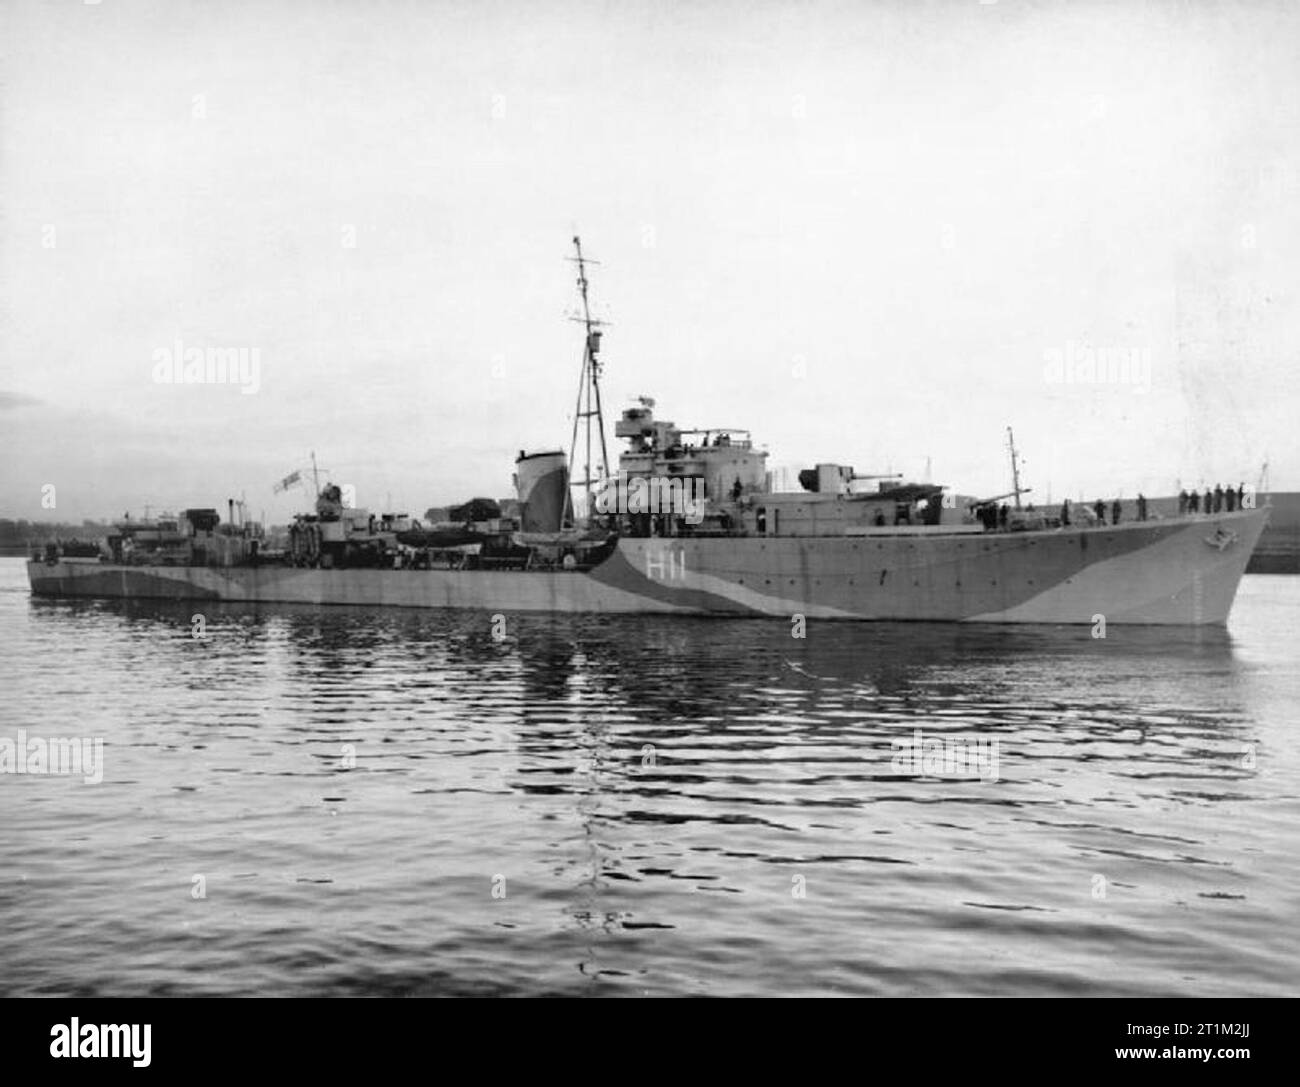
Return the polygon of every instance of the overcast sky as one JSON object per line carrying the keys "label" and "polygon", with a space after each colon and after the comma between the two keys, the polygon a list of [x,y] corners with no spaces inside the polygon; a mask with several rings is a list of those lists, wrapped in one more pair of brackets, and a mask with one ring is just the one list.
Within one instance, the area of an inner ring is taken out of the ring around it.
{"label": "overcast sky", "polygon": [[[303,491],[272,495],[272,482],[316,457],[367,506],[409,509],[507,493],[517,450],[567,447],[581,354],[569,241],[576,230],[601,267],[592,271],[593,299],[607,320],[605,402],[612,420],[639,393],[681,425],[750,427],[777,467],[828,461],[934,479],[980,495],[1008,489],[1005,427],[1014,426],[1035,498],[1171,493],[1176,483],[1255,481],[1267,457],[1274,489],[1300,489],[1296,419],[1300,324],[1300,10],[1288,3],[695,3],[502,3],[108,0],[0,6],[0,516],[74,519],[223,502],[238,493],[277,521],[306,505]],[[260,387],[156,383],[155,360],[179,340],[185,348],[257,348]],[[1052,361],[1081,360],[1089,348],[1140,361],[1121,382],[1053,381]],[[41,485],[53,483],[58,508],[41,510]]]}

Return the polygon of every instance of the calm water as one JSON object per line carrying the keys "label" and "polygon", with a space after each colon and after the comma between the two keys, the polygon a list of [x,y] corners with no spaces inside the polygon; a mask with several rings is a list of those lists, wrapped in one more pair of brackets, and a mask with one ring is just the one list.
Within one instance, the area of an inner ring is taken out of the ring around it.
{"label": "calm water", "polygon": [[[1227,632],[1111,629],[1103,641],[1084,630],[816,624],[798,641],[784,622],[508,616],[505,640],[494,641],[488,615],[205,606],[207,638],[193,639],[189,604],[33,601],[20,560],[0,560],[0,735],[103,737],[104,779],[0,774],[0,992],[7,994],[1288,994],[1300,992],[1299,578],[1248,576]],[[895,742],[920,729],[924,739],[997,743],[997,772],[960,778],[961,766],[896,765]]]}

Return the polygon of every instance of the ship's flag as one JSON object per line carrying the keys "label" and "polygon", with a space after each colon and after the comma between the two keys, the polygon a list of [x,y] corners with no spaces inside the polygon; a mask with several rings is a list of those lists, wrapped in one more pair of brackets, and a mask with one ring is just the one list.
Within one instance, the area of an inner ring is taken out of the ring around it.
{"label": "ship's flag", "polygon": [[275,493],[283,492],[300,480],[300,471],[296,470],[274,485],[273,489]]}

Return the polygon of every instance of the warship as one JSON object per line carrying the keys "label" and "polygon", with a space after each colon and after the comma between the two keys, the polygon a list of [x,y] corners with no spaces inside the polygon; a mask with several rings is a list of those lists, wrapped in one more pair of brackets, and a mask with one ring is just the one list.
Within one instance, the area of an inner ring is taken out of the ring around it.
{"label": "warship", "polygon": [[1011,491],[989,498],[957,494],[946,486],[857,473],[851,466],[823,462],[798,474],[800,490],[777,490],[763,449],[741,428],[684,429],[655,416],[655,401],[644,396],[615,422],[615,436],[628,444],[611,472],[601,400],[603,322],[591,317],[587,257],[573,238],[585,343],[569,450],[520,451],[515,463],[513,500],[474,499],[424,523],[405,514],[376,513],[348,504],[343,489],[313,474],[314,510],[296,517],[285,534],[269,533],[230,501],[226,521],[210,506],[142,521],[125,518],[98,549],[48,547],[26,564],[32,592],[40,596],[478,609],[490,612],[649,613],[684,615],[993,623],[1222,625],[1226,622],[1242,575],[1269,518],[1268,507],[1152,517],[1144,503],[1109,523],[1086,508],[1040,510],[1022,502],[1017,456],[1011,442]]}

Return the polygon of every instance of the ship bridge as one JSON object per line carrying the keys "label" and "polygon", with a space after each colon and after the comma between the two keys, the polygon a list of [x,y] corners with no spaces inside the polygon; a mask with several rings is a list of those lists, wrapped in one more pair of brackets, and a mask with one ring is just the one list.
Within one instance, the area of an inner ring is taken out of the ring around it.
{"label": "ship bridge", "polygon": [[619,468],[629,479],[664,477],[702,480],[705,496],[713,502],[734,501],[742,495],[765,492],[767,488],[766,451],[755,448],[749,431],[741,428],[717,427],[706,429],[680,429],[673,422],[654,418],[652,400],[642,398],[639,406],[625,410],[615,429],[616,437],[627,440],[630,447],[619,457]]}

